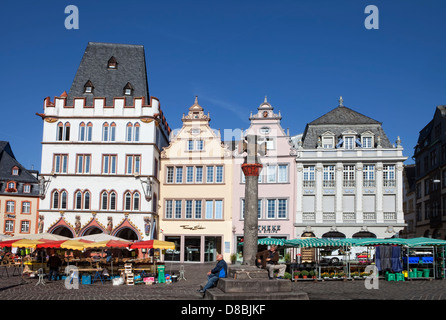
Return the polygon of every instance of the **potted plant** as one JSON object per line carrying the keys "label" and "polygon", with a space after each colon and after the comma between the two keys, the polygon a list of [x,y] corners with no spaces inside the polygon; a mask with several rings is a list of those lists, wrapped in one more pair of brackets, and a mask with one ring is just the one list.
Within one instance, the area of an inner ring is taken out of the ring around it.
{"label": "potted plant", "polygon": [[329,275],[329,277],[333,279],[333,278],[337,278],[335,273],[334,272],[330,272]]}
{"label": "potted plant", "polygon": [[325,272],[321,273],[322,278],[324,279],[328,279],[329,277],[329,273],[328,272]]}
{"label": "potted plant", "polygon": [[309,273],[309,275],[312,279],[316,279],[317,277],[317,272],[313,270],[312,269]]}
{"label": "potted plant", "polygon": [[310,273],[306,270],[303,270],[301,273],[301,274],[303,278],[303,279],[307,279],[307,278],[309,274]]}
{"label": "potted plant", "polygon": [[299,277],[301,273],[300,271],[294,271],[293,276],[296,281]]}
{"label": "potted plant", "polygon": [[230,256],[230,258],[231,264],[235,264],[237,259],[237,255],[234,253],[233,252]]}

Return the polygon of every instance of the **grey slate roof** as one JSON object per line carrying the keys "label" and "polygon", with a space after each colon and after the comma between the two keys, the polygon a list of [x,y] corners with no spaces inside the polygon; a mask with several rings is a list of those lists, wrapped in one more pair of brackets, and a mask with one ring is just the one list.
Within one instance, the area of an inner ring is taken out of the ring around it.
{"label": "grey slate roof", "polygon": [[[107,106],[113,105],[113,97],[124,97],[124,88],[129,82],[133,88],[133,92],[132,96],[126,98],[126,105],[133,105],[133,97],[145,97],[148,104],[149,95],[144,46],[138,45],[103,43],[89,42],[86,49],[67,97],[67,105],[72,105],[75,97],[86,97],[86,105],[92,106],[93,101],[93,97],[105,97]],[[84,93],[84,85],[90,80],[94,87],[93,93]],[[117,69],[108,69],[108,62],[112,56],[115,58],[117,63]]]}
{"label": "grey slate roof", "polygon": [[332,132],[337,138],[341,136],[344,131],[352,130],[360,134],[367,131],[372,132],[375,136],[375,143],[377,137],[380,136],[381,140],[381,146],[384,148],[391,148],[392,146],[387,136],[382,128],[381,122],[375,120],[344,106],[339,106],[313,121],[307,124],[302,137],[303,144],[303,148],[309,149],[313,149],[317,147],[318,139],[322,134],[328,131]]}
{"label": "grey slate roof", "polygon": [[[9,142],[5,141],[0,141],[0,192],[1,194],[5,193],[5,189],[8,181],[15,181],[17,184],[17,190],[20,195],[23,189],[23,184],[31,184],[31,195],[39,195],[39,190],[38,179],[32,173],[33,171],[28,170],[23,167],[16,159],[14,155],[10,146]],[[19,169],[19,174],[16,176],[12,175],[12,169],[16,165]]]}

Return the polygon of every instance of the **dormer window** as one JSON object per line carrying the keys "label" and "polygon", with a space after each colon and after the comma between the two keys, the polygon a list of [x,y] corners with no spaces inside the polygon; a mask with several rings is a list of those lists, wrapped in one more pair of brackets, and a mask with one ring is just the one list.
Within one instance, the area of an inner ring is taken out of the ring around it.
{"label": "dormer window", "polygon": [[16,186],[16,182],[12,181],[8,181],[10,182],[7,182],[6,189],[5,191],[8,192],[17,192]]}
{"label": "dormer window", "polygon": [[94,86],[93,85],[91,81],[89,80],[85,83],[84,88],[84,93],[93,93]]}
{"label": "dormer window", "polygon": [[374,146],[374,136],[372,132],[368,131],[363,133],[362,132],[361,139],[362,148],[373,148]]}
{"label": "dormer window", "polygon": [[124,88],[124,95],[132,95],[133,93],[133,89],[132,85],[128,82]]}
{"label": "dormer window", "polygon": [[331,149],[335,147],[335,136],[333,132],[327,131],[321,135],[321,143],[319,147],[321,147],[325,149]]}
{"label": "dormer window", "polygon": [[344,148],[347,149],[354,149],[355,137],[351,136],[346,136],[344,139]]}
{"label": "dormer window", "polygon": [[19,175],[19,168],[16,166],[15,165],[12,169],[12,175],[16,176]]}
{"label": "dormer window", "polygon": [[108,61],[108,69],[117,69],[117,64],[118,64],[116,59],[113,55]]}

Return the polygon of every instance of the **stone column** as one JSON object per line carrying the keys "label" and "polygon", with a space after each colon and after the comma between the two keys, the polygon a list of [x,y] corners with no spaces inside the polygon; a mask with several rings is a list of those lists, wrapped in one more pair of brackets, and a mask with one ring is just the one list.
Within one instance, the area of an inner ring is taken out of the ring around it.
{"label": "stone column", "polygon": [[243,165],[242,163],[242,169],[245,176],[245,204],[244,227],[243,261],[243,265],[251,266],[255,266],[255,258],[257,253],[258,241],[258,177],[262,166],[259,162],[257,154],[258,150],[257,140],[256,136],[248,135],[246,147],[247,156]]}

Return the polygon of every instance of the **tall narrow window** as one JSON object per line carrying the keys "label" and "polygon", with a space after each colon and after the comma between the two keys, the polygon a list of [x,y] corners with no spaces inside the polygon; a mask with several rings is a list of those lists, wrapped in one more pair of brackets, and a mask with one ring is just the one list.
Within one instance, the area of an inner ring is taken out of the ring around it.
{"label": "tall narrow window", "polygon": [[86,136],[86,140],[88,141],[92,141],[92,130],[93,126],[91,122],[90,121],[87,125]]}
{"label": "tall narrow window", "polygon": [[138,142],[139,140],[140,142],[140,124],[138,123],[137,122],[134,126],[134,133],[133,138],[134,136],[134,141]]}
{"label": "tall narrow window", "polygon": [[57,128],[57,141],[62,141],[63,139],[64,126],[63,123],[59,122]]}
{"label": "tall narrow window", "polygon": [[103,193],[102,191],[101,198],[101,209],[103,210],[107,210],[108,206],[108,195],[106,191],[104,191]]}
{"label": "tall narrow window", "polygon": [[198,166],[195,168],[196,172],[195,182],[198,183],[202,183],[203,181],[203,168],[202,166]]}
{"label": "tall narrow window", "polygon": [[192,209],[193,201],[191,200],[186,200],[185,217],[187,219],[192,219],[192,213],[193,207]]}
{"label": "tall narrow window", "polygon": [[303,179],[304,187],[314,187],[315,185],[315,166],[305,166],[303,170]]}
{"label": "tall narrow window", "polygon": [[215,219],[223,219],[223,201],[221,200],[216,200],[215,203]]}
{"label": "tall narrow window", "polygon": [[213,183],[214,181],[214,167],[212,166],[207,166],[206,171],[206,182],[209,183]]}
{"label": "tall narrow window", "polygon": [[115,155],[103,155],[102,168],[102,173],[107,174],[115,174],[116,172],[116,164],[117,156]]}
{"label": "tall narrow window", "polygon": [[334,187],[335,185],[335,166],[333,165],[327,165],[323,167],[323,186],[326,187]]}
{"label": "tall narrow window", "polygon": [[131,210],[131,196],[130,192],[127,192],[125,195],[124,204],[125,202],[124,210]]}
{"label": "tall narrow window", "polygon": [[375,166],[373,165],[364,165],[363,170],[363,186],[366,187],[374,187],[375,185]]}
{"label": "tall narrow window", "polygon": [[195,219],[201,219],[202,217],[202,201],[200,200],[195,200]]}
{"label": "tall narrow window", "polygon": [[61,201],[60,208],[63,209],[67,209],[67,191],[62,191],[61,194]]}
{"label": "tall narrow window", "polygon": [[53,191],[52,196],[52,208],[54,209],[58,209],[59,207],[59,192],[57,191]]}
{"label": "tall narrow window", "polygon": [[186,169],[186,181],[187,183],[191,183],[193,182],[194,174],[194,167],[192,166],[187,166]]}
{"label": "tall narrow window", "polygon": [[84,209],[89,210],[90,208],[90,191],[89,193],[88,191],[84,193]]}
{"label": "tall narrow window", "polygon": [[103,124],[102,137],[102,141],[108,141],[109,139],[109,125],[107,122]]}
{"label": "tall narrow window", "polygon": [[182,201],[180,200],[175,200],[175,219],[181,219],[182,211]]}
{"label": "tall narrow window", "polygon": [[273,219],[275,218],[276,206],[276,200],[274,199],[268,199],[267,202],[267,218],[269,219]]}
{"label": "tall narrow window", "polygon": [[272,183],[276,182],[276,165],[268,165],[267,168],[267,181],[268,183]]}
{"label": "tall narrow window", "polygon": [[65,141],[69,141],[70,139],[70,124],[68,121],[66,124],[65,122],[64,129],[64,139]]}
{"label": "tall narrow window", "polygon": [[82,193],[79,191],[77,191],[75,195],[75,208],[78,209],[82,209]]}
{"label": "tall narrow window", "polygon": [[223,181],[223,166],[216,166],[216,183],[222,183]]}
{"label": "tall narrow window", "polygon": [[166,183],[173,183],[174,181],[174,168],[172,167],[167,167],[166,179]]}
{"label": "tall narrow window", "polygon": [[278,209],[277,216],[279,219],[288,217],[287,216],[287,200],[285,199],[278,199]]}
{"label": "tall narrow window", "polygon": [[213,217],[213,201],[211,200],[206,200],[205,213],[205,218],[208,219],[212,219]]}
{"label": "tall narrow window", "polygon": [[284,183],[288,182],[288,165],[279,165],[278,168],[278,182],[280,183]]}
{"label": "tall narrow window", "polygon": [[176,183],[182,183],[183,181],[183,168],[181,167],[176,167]]}
{"label": "tall narrow window", "polygon": [[30,212],[31,207],[31,203],[28,201],[23,201],[22,204],[22,213],[25,214],[29,214]]}
{"label": "tall narrow window", "polygon": [[116,210],[116,194],[115,192],[111,192],[110,195],[110,210]]}
{"label": "tall narrow window", "polygon": [[344,143],[345,149],[353,149],[354,147],[354,137],[345,137],[345,141]]}
{"label": "tall narrow window", "polygon": [[172,206],[172,200],[166,200],[165,205],[165,218],[168,219],[172,219],[173,215]]}
{"label": "tall narrow window", "polygon": [[116,125],[115,123],[111,123],[110,128],[110,132],[109,141],[116,141]]}
{"label": "tall narrow window", "polygon": [[79,126],[79,141],[85,141],[86,135],[86,127],[84,122],[82,122]]}
{"label": "tall narrow window", "polygon": [[344,165],[343,176],[344,180],[343,183],[344,187],[354,187],[355,185],[355,166],[353,165]]}
{"label": "tall narrow window", "polygon": [[132,133],[133,127],[131,123],[128,123],[126,129],[126,141],[132,141]]}
{"label": "tall narrow window", "polygon": [[141,160],[139,155],[127,155],[126,158],[127,165],[126,168],[126,173],[129,174],[139,174],[140,172],[140,168]]}
{"label": "tall narrow window", "polygon": [[133,210],[139,210],[140,208],[140,195],[137,191],[133,196]]}

